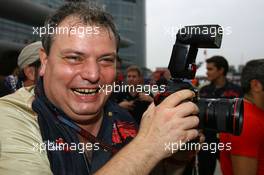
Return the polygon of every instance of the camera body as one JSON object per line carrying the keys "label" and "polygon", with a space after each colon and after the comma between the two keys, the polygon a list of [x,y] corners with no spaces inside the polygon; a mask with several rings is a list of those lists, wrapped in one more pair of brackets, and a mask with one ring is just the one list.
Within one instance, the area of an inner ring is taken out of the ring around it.
{"label": "camera body", "polygon": [[191,84],[191,80],[195,77],[197,67],[196,66],[195,62],[198,50],[198,48],[220,48],[222,39],[222,35],[223,31],[220,25],[196,25],[194,26],[187,26],[179,30],[176,36],[176,41],[173,48],[168,68],[171,74],[172,78],[168,82],[166,89],[166,91],[155,96],[154,101],[156,105],[157,105],[168,96],[173,93],[180,90],[185,89],[189,89],[195,92],[196,96],[192,101],[198,105],[199,109],[199,128],[204,129],[208,129],[213,130],[217,132],[224,132],[231,133],[235,135],[240,135],[242,130],[243,122],[243,100],[238,98],[233,99],[213,98],[199,98],[198,94],[198,90]]}

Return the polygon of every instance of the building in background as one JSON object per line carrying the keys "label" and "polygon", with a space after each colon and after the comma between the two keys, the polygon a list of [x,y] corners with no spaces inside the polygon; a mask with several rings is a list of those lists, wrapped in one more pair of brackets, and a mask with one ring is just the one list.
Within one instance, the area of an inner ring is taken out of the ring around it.
{"label": "building in background", "polygon": [[124,48],[120,50],[120,57],[124,59],[132,62],[142,67],[146,67],[146,48],[145,17],[145,0],[97,0],[105,7],[106,11],[110,12],[113,16],[116,23],[121,36],[122,38],[132,44],[128,47]]}
{"label": "building in background", "polygon": [[[7,1],[0,1],[0,60],[3,53],[11,51],[19,51],[27,44],[40,39],[38,35],[33,35],[33,27],[39,27],[43,26],[45,18],[61,5],[70,0],[11,0]],[[119,52],[122,60],[123,58],[123,69],[129,65],[136,64],[141,67],[146,67],[146,47],[145,24],[145,0],[92,0],[103,7],[107,11],[113,15],[116,24],[121,37],[121,48]]]}

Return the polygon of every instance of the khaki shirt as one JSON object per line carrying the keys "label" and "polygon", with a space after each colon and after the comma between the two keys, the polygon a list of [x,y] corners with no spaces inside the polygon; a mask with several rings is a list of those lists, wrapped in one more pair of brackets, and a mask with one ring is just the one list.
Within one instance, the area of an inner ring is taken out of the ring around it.
{"label": "khaki shirt", "polygon": [[7,175],[15,175],[20,174],[27,175],[52,174],[47,156],[47,152],[42,150],[38,149],[42,143],[42,139],[39,127],[37,120],[37,115],[33,111],[31,107],[34,96],[34,90],[33,86],[28,88],[22,88],[10,95],[0,98],[0,174]]}

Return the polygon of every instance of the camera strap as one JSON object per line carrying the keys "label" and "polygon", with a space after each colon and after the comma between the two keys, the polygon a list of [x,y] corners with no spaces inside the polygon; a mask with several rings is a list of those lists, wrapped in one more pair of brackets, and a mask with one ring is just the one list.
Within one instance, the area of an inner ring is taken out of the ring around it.
{"label": "camera strap", "polygon": [[196,154],[195,158],[193,170],[193,175],[199,175],[198,168],[198,157]]}

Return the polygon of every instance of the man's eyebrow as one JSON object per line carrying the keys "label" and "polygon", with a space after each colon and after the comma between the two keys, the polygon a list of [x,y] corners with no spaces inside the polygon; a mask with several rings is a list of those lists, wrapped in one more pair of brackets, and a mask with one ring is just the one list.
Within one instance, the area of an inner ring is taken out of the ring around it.
{"label": "man's eyebrow", "polygon": [[85,53],[81,52],[81,51],[70,48],[66,49],[63,49],[61,52],[61,54],[65,54],[72,53],[79,55],[85,55]]}
{"label": "man's eyebrow", "polygon": [[105,53],[99,56],[102,57],[112,56],[116,58],[117,56],[118,55],[114,52],[110,52],[112,53]]}
{"label": "man's eyebrow", "polygon": [[[86,54],[78,50],[70,48],[66,48],[68,49],[63,49],[61,52],[61,54],[66,54],[73,53],[77,55],[83,56],[87,55]],[[109,52],[111,53],[104,53],[98,57],[101,57],[99,58],[105,57],[112,56],[116,58],[117,57],[117,53],[113,52]]]}

